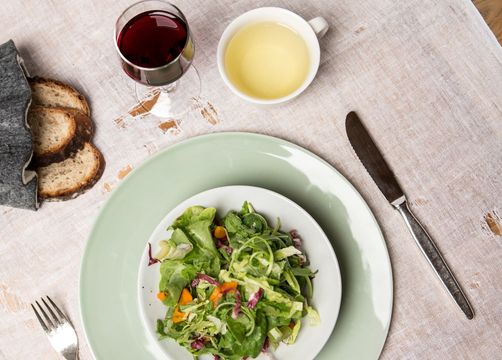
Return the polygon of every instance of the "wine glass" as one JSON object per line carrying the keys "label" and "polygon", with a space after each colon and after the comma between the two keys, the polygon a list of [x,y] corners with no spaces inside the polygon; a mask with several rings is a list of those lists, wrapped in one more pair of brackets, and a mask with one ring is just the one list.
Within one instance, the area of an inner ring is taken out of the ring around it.
{"label": "wine glass", "polygon": [[147,113],[163,119],[179,119],[189,110],[192,99],[197,98],[200,92],[200,79],[195,68],[191,66],[195,51],[193,39],[186,19],[181,10],[174,5],[162,0],[144,0],[129,6],[119,17],[116,22],[114,37],[116,49],[120,57],[122,68],[129,77],[136,81],[135,87],[137,100],[143,107],[143,113]]}

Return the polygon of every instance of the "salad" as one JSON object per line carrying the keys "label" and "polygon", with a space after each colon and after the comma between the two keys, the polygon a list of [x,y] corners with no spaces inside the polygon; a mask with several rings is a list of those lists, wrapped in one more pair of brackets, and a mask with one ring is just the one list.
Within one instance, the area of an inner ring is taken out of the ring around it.
{"label": "salad", "polygon": [[195,206],[186,209],[169,228],[172,232],[170,239],[160,241],[160,251],[152,258],[150,246],[150,265],[160,263],[160,282],[157,297],[167,308],[165,318],[157,320],[156,329],[160,339],[172,338],[193,354],[195,360],[201,354],[212,354],[214,359],[234,360],[257,356],[263,351],[275,350],[280,343],[294,344],[300,329],[302,317],[307,316],[313,326],[320,321],[318,314],[309,304],[313,291],[312,280],[315,274],[308,266],[308,261],[301,249],[301,240],[295,231],[282,232],[280,220],[272,227],[262,215],[256,212],[249,202],[244,202],[240,211],[231,211],[219,220],[216,208]]}

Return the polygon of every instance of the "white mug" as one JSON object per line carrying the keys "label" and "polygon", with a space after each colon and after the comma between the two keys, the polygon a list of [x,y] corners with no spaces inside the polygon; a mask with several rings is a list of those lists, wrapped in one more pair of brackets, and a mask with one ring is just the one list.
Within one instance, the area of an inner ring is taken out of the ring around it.
{"label": "white mug", "polygon": [[[258,104],[278,104],[292,99],[300,94],[307,88],[314,78],[317,72],[320,61],[320,48],[318,39],[325,35],[329,27],[325,19],[321,17],[316,17],[308,22],[298,15],[286,9],[275,7],[262,7],[246,12],[235,19],[227,26],[222,35],[219,42],[217,52],[217,61],[219,72],[225,83],[233,92],[242,98],[250,102]],[[270,22],[279,23],[288,27],[293,30],[303,38],[308,49],[310,58],[310,68],[307,76],[302,84],[293,92],[283,97],[272,99],[263,99],[252,97],[242,92],[231,82],[226,73],[224,62],[224,58],[227,45],[237,31],[250,24],[260,22]]]}

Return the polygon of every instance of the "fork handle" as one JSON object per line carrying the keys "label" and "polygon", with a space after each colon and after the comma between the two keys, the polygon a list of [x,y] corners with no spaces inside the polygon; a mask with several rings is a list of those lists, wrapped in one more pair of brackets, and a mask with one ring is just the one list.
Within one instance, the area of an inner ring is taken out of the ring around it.
{"label": "fork handle", "polygon": [[467,319],[473,319],[474,313],[472,308],[468,300],[464,294],[459,284],[432,239],[410,210],[406,201],[399,204],[395,204],[396,209],[400,212],[404,219],[407,226],[416,242],[431,265],[447,290],[453,299],[464,313]]}

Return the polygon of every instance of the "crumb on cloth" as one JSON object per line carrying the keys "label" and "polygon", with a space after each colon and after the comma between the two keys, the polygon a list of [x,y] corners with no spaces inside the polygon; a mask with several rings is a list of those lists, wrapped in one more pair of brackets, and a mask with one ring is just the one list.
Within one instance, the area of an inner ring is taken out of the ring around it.
{"label": "crumb on cloth", "polygon": [[129,164],[120,170],[119,171],[117,176],[120,180],[124,178],[131,172],[133,168],[132,165]]}
{"label": "crumb on cloth", "polygon": [[489,212],[489,213],[486,214],[484,218],[490,230],[494,235],[498,236],[502,236],[502,227],[500,223],[500,220],[497,215],[493,214]]}

